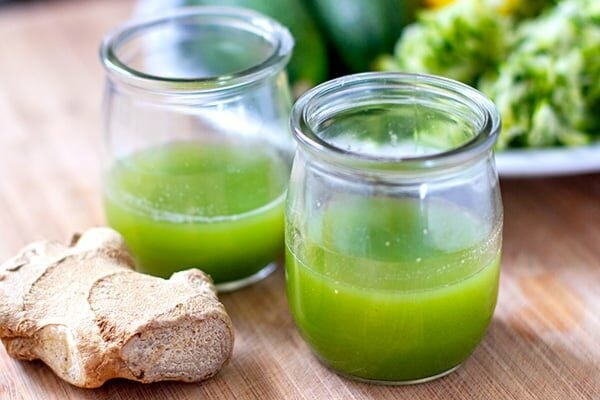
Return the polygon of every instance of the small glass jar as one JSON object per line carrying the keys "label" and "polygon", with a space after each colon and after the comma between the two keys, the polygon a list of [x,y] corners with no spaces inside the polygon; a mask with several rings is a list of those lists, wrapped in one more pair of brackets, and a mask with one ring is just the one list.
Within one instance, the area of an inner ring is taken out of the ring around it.
{"label": "small glass jar", "polygon": [[165,278],[178,270],[196,267],[210,274],[220,290],[232,290],[263,278],[275,269],[275,261],[283,249],[283,206],[294,146],[288,125],[291,102],[285,68],[291,54],[293,41],[288,31],[272,19],[246,9],[219,7],[182,8],[159,16],[126,24],[107,36],[101,47],[101,57],[107,72],[105,99],[106,148],[104,184],[104,205],[109,224],[123,234],[136,259],[138,270]]}
{"label": "small glass jar", "polygon": [[499,132],[500,118],[494,105],[475,89],[457,82],[432,76],[394,73],[365,73],[332,80],[309,91],[300,98],[292,110],[291,127],[299,145],[293,166],[286,207],[286,275],[288,299],[297,327],[318,358],[337,372],[357,379],[389,384],[416,383],[440,377],[456,369],[472,352],[482,339],[491,320],[497,299],[502,227],[502,208],[497,174],[492,150]]}

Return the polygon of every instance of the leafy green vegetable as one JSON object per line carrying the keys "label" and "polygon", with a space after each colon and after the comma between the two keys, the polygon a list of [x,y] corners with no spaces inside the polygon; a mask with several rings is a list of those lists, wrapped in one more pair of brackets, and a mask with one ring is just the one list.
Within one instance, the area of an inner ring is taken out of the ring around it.
{"label": "leafy green vegetable", "polygon": [[459,0],[448,7],[423,13],[415,24],[408,27],[398,43],[394,60],[379,65],[383,68],[438,74],[462,81],[477,87],[493,99],[500,111],[503,119],[503,130],[496,148],[532,146],[581,145],[600,137],[600,34],[600,0],[562,0],[535,18],[521,19],[538,11],[545,5],[539,0],[529,3],[523,0],[511,10],[512,14],[501,14],[493,0]]}

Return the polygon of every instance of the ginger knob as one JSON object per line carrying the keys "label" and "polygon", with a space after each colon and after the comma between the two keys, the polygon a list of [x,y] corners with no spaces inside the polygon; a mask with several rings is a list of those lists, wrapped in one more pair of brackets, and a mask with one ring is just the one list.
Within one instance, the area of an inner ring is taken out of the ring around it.
{"label": "ginger knob", "polygon": [[68,245],[49,241],[35,242],[26,247],[16,256],[0,266],[0,337],[9,355],[22,360],[41,359],[61,378],[79,387],[94,388],[113,378],[123,378],[146,383],[164,380],[199,381],[214,376],[232,355],[233,333],[230,319],[216,295],[211,279],[201,271],[193,269],[174,274],[167,280],[134,272],[131,256],[119,234],[110,228],[92,228]]}

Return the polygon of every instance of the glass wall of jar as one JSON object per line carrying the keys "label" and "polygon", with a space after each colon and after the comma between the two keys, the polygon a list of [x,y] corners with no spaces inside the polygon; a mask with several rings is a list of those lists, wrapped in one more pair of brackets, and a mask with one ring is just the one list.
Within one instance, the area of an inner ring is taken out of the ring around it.
{"label": "glass wall of jar", "polygon": [[166,277],[179,270],[196,267],[210,274],[220,290],[231,290],[263,278],[275,268],[274,261],[283,249],[283,206],[294,145],[287,125],[291,102],[284,68],[291,54],[293,41],[288,31],[276,22],[258,13],[238,8],[212,7],[181,8],[168,14],[127,24],[108,35],[101,46],[101,57],[107,72],[105,99],[105,145],[104,205],[109,224],[123,234],[135,257],[139,271]]}
{"label": "glass wall of jar", "polygon": [[453,371],[469,356],[481,340],[492,317],[497,298],[502,228],[502,206],[492,149],[498,135],[500,120],[495,106],[476,90],[460,83],[432,76],[391,73],[368,73],[343,77],[318,86],[301,97],[292,110],[292,130],[299,145],[293,166],[286,207],[286,274],[288,299],[297,327],[319,359],[334,370],[357,379],[386,383],[412,383],[432,379]]}

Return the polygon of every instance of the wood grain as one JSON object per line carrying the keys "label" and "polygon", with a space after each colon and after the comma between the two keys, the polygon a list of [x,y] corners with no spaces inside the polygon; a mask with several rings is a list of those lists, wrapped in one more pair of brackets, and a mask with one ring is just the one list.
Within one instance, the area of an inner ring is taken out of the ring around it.
{"label": "wood grain", "polygon": [[[126,399],[190,399],[194,398],[285,399],[600,399],[600,174],[586,176],[533,180],[510,180],[502,182],[505,211],[505,241],[499,304],[488,334],[473,356],[456,373],[434,382],[408,387],[375,386],[342,379],[319,364],[296,332],[288,311],[282,269],[265,281],[222,298],[234,322],[237,339],[233,360],[216,378],[202,384],[167,383],[146,385],[114,380],[96,391],[77,389],[57,379],[44,364],[14,361],[0,349],[0,399]],[[100,104],[104,76],[97,57],[98,43],[105,32],[130,14],[131,1],[106,0],[102,1],[49,1],[7,5],[0,7],[0,201],[0,259],[6,259],[31,240],[43,238],[67,239],[71,232],[104,223],[99,191]]]}

